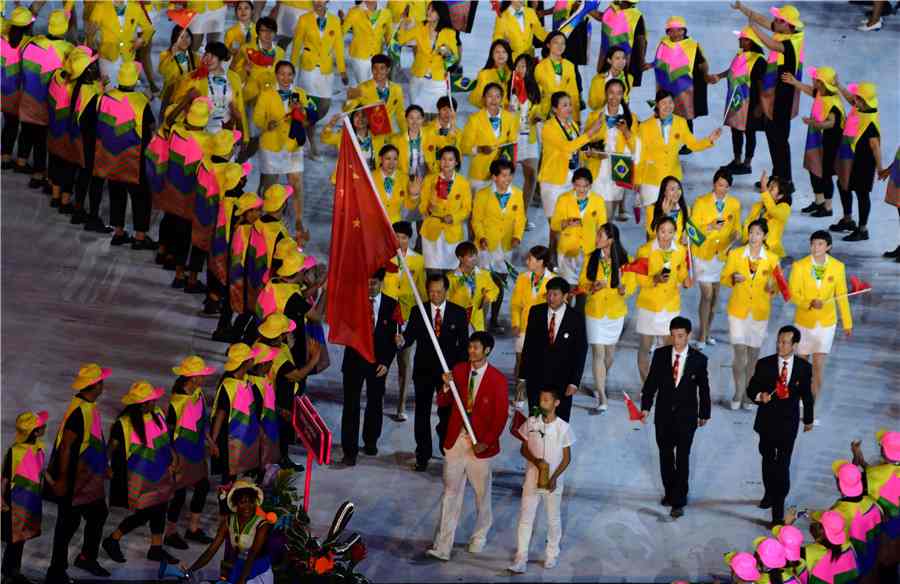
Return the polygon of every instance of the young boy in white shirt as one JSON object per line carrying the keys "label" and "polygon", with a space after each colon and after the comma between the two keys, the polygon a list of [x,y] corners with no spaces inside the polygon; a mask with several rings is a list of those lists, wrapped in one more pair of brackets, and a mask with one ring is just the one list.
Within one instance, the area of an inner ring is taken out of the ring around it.
{"label": "young boy in white shirt", "polygon": [[539,502],[543,500],[548,522],[548,531],[544,567],[549,570],[558,564],[559,546],[562,534],[560,509],[563,487],[562,474],[569,465],[571,458],[571,447],[575,440],[574,435],[568,423],[555,415],[560,402],[559,394],[554,389],[542,389],[539,396],[540,415],[530,417],[519,427],[518,432],[525,440],[521,448],[521,454],[528,461],[520,510],[517,553],[509,570],[514,573],[525,573],[534,520]]}

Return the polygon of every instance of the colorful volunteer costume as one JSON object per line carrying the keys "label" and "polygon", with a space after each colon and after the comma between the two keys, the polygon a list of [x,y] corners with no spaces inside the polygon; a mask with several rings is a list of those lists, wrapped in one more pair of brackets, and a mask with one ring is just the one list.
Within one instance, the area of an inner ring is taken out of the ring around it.
{"label": "colorful volunteer costume", "polygon": [[707,62],[702,49],[695,39],[687,38],[687,26],[685,20],[678,15],[667,19],[666,29],[679,28],[685,29],[685,39],[673,42],[665,35],[660,41],[656,49],[654,67],[657,91],[666,90],[672,94],[675,102],[675,113],[689,121],[708,114],[707,89],[703,65]]}
{"label": "colorful volunteer costume", "polygon": [[218,436],[212,436],[219,447],[220,456],[217,462],[223,477],[234,477],[259,467],[260,447],[260,425],[257,405],[254,396],[252,385],[248,379],[240,379],[228,374],[233,372],[248,360],[257,356],[247,345],[240,343],[229,347],[228,360],[225,365],[226,376],[221,380],[214,399],[215,407],[214,417],[224,413],[225,419]]}
{"label": "colorful volunteer costume", "polygon": [[640,86],[642,81],[644,58],[644,52],[646,48],[646,32],[645,23],[642,13],[635,6],[636,2],[613,1],[603,12],[601,19],[601,48],[598,62],[603,63],[612,48],[622,48],[626,55],[628,63],[627,70],[633,77],[635,86]]}

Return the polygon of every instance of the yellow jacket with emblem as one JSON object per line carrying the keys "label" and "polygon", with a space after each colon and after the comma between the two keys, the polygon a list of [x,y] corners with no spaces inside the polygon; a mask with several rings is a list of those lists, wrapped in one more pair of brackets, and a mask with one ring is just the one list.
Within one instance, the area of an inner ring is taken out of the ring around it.
{"label": "yellow jacket with emblem", "polygon": [[613,76],[610,71],[596,74],[590,84],[587,106],[594,111],[602,109],[607,103],[606,92],[606,83],[610,80],[614,78],[621,80],[625,86],[623,101],[628,104],[630,95],[630,91],[633,86],[634,81],[632,73],[624,72],[621,75]]}
{"label": "yellow jacket with emblem", "polygon": [[502,106],[505,110],[509,103],[509,96],[507,92],[508,83],[512,74],[508,67],[504,67],[503,69],[491,68],[482,69],[478,74],[475,86],[469,94],[469,101],[475,108],[479,109],[483,107],[483,93],[486,86],[492,83],[495,83],[500,86],[502,95]]}
{"label": "yellow jacket with emblem", "polygon": [[263,66],[250,60],[248,51],[262,51],[257,41],[250,44],[245,44],[231,62],[230,69],[238,73],[244,83],[242,92],[244,100],[247,105],[253,105],[262,90],[277,86],[275,74],[275,65],[285,58],[284,50],[277,45],[273,45],[272,54],[272,64]]}
{"label": "yellow jacket with emblem", "polygon": [[425,125],[422,130],[423,135],[422,142],[424,155],[429,172],[434,173],[439,172],[439,163],[437,157],[438,152],[445,146],[453,146],[459,149],[461,144],[462,131],[463,130],[453,125],[452,130],[448,128],[445,134],[441,134],[441,128],[437,119]]}
{"label": "yellow jacket with emblem", "polygon": [[[776,290],[773,273],[779,264],[779,257],[770,250],[762,249],[759,261],[752,262],[747,245],[732,250],[728,253],[726,263],[720,278],[721,285],[732,288],[727,307],[727,312],[730,316],[740,319],[752,318],[757,321],[766,321],[770,318],[771,301]],[[744,281],[734,284],[732,277],[736,273],[744,277]],[[755,263],[755,275],[750,269],[751,263]]]}
{"label": "yellow jacket with emblem", "polygon": [[534,272],[529,271],[520,273],[516,281],[510,301],[511,319],[511,327],[523,333],[528,321],[529,311],[533,305],[546,302],[546,283],[558,275],[546,268],[543,277],[536,279]]}
{"label": "yellow jacket with emblem", "polygon": [[386,209],[391,223],[395,223],[402,220],[403,209],[411,210],[416,208],[416,201],[409,193],[409,180],[406,174],[397,170],[393,173],[392,193],[388,196],[384,174],[380,168],[378,168],[372,172],[373,180],[378,191],[379,196]]}
{"label": "yellow jacket with emblem", "polygon": [[[411,310],[415,307],[415,296],[407,276],[399,268],[397,272],[386,272],[384,282],[383,293],[397,300],[400,305],[404,321],[408,321]],[[424,300],[426,298],[424,257],[409,249],[404,258],[412,275],[420,297]],[[399,262],[396,256],[391,260],[393,264],[399,267]]]}
{"label": "yellow jacket with emblem", "polygon": [[[403,90],[400,84],[388,81],[388,96],[385,103],[392,125],[392,130],[399,132],[405,131],[407,127],[405,115],[405,103]],[[359,84],[356,88],[360,92],[360,96],[352,100],[348,100],[344,107],[344,111],[349,111],[367,105],[375,104],[382,101],[378,94],[377,84],[374,80],[370,79]]]}
{"label": "yellow jacket with emblem", "polygon": [[100,57],[109,61],[115,61],[120,58],[124,61],[130,61],[135,59],[134,40],[140,37],[145,47],[151,43],[154,32],[154,28],[139,2],[130,1],[126,3],[123,18],[118,17],[112,2],[105,2],[87,3],[93,4],[88,21],[97,28],[98,39],[88,38],[87,44],[93,47],[99,46]]}
{"label": "yellow jacket with emblem", "polygon": [[349,46],[349,56],[355,59],[370,59],[373,55],[381,53],[390,42],[393,31],[391,11],[384,9],[376,10],[374,23],[371,17],[373,14],[362,3],[349,9],[343,22],[342,31],[344,35],[352,32],[352,39]]}
{"label": "yellow jacket with emblem", "polygon": [[[680,287],[688,277],[688,272],[686,260],[686,248],[673,242],[669,251],[658,248],[655,240],[641,246],[637,253],[637,258],[649,258],[648,275],[638,275],[637,278],[640,289],[636,303],[636,307],[655,312],[679,312],[681,307],[680,296]],[[669,268],[671,274],[667,282],[655,283],[653,277],[662,272],[664,268]]]}
{"label": "yellow jacket with emblem", "polygon": [[459,58],[459,49],[456,39],[456,32],[451,28],[446,28],[440,31],[433,44],[430,39],[429,30],[427,24],[419,24],[411,29],[405,30],[401,27],[397,35],[398,40],[402,45],[411,42],[415,42],[415,58],[410,72],[414,77],[425,78],[429,76],[433,80],[443,81],[446,77],[444,58],[437,49],[444,46],[457,58]]}
{"label": "yellow jacket with emblem", "polygon": [[[468,174],[471,179],[484,181],[490,178],[490,164],[499,157],[500,151],[497,147],[504,144],[517,143],[519,127],[519,118],[514,114],[501,108],[499,112],[500,122],[499,137],[494,131],[491,124],[489,114],[486,109],[482,109],[469,117],[463,131],[461,143],[461,154],[472,156]],[[481,154],[476,151],[479,146],[489,146],[494,148],[490,154]]]}
{"label": "yellow jacket with emblem", "polygon": [[[550,226],[553,231],[561,232],[558,247],[559,253],[571,257],[577,256],[582,253],[586,255],[591,253],[596,247],[596,237],[597,229],[607,222],[605,203],[601,196],[593,192],[588,192],[587,201],[583,214],[580,209],[577,197],[574,191],[568,191],[560,196],[557,202],[554,213],[550,221]],[[563,222],[577,218],[581,223],[563,228]]]}
{"label": "yellow jacket with emblem", "polygon": [[[259,144],[261,149],[272,152],[286,151],[293,152],[301,148],[294,139],[289,138],[291,121],[289,104],[285,104],[278,92],[275,88],[268,88],[261,93],[253,110],[253,122],[261,131]],[[305,109],[309,99],[305,91],[299,87],[291,87],[292,94],[298,94],[300,106]],[[267,128],[270,122],[277,122],[278,126],[271,130]]]}
{"label": "yellow jacket with emblem", "polygon": [[333,73],[336,67],[338,73],[344,73],[346,69],[345,61],[343,35],[340,21],[336,15],[326,13],[326,23],[324,29],[320,32],[318,26],[315,12],[309,11],[301,16],[298,20],[292,42],[291,62],[298,66],[301,70],[310,71],[318,68],[319,72],[325,75]]}
{"label": "yellow jacket with emblem", "polygon": [[713,143],[708,139],[697,139],[691,132],[684,117],[673,114],[672,126],[669,131],[669,142],[665,142],[659,118],[653,116],[641,122],[638,128],[638,137],[640,141],[640,159],[635,170],[637,181],[642,184],[655,185],[660,184],[663,178],[670,175],[682,180],[683,176],[679,153],[682,146],[686,145],[694,152],[702,151],[712,147]]}
{"label": "yellow jacket with emblem", "polygon": [[483,239],[487,240],[488,250],[495,250],[499,246],[508,253],[512,248],[512,238],[522,240],[526,224],[526,213],[522,190],[514,186],[510,186],[510,196],[505,206],[501,208],[499,198],[495,195],[494,184],[477,192],[474,200],[471,223],[476,245]]}
{"label": "yellow jacket with emblem", "polygon": [[553,94],[560,91],[567,93],[571,99],[572,111],[572,118],[580,121],[580,93],[578,89],[575,72],[575,67],[572,62],[566,59],[557,64],[561,70],[561,74],[557,76],[552,60],[548,57],[541,60],[535,68],[535,78],[540,88],[542,101],[540,107],[540,111],[543,116],[549,116],[551,111],[551,99]]}
{"label": "yellow jacket with emblem", "polygon": [[514,63],[516,58],[523,53],[534,55],[533,41],[535,37],[540,41],[544,41],[548,33],[542,24],[534,9],[523,5],[523,23],[524,27],[520,25],[514,8],[508,7],[495,21],[492,40],[503,39],[508,41],[513,52],[509,62]]}
{"label": "yellow jacket with emblem", "polygon": [[749,213],[745,218],[742,228],[742,242],[747,242],[750,223],[763,217],[767,222],[768,230],[765,240],[766,246],[781,258],[786,254],[782,243],[782,236],[791,213],[791,206],[785,202],[776,202],[768,191],[764,191],[761,195],[761,200],[753,205]]}
{"label": "yellow jacket with emblem", "polygon": [[[454,176],[451,188],[446,199],[442,199],[437,195],[438,174],[428,175],[424,181],[420,198],[419,209],[424,218],[420,233],[422,237],[432,241],[437,241],[442,233],[449,244],[460,242],[463,238],[463,226],[470,214],[472,206],[472,195],[469,181],[457,172]],[[452,215],[452,224],[445,223],[442,218],[447,215]],[[433,211],[429,208],[434,207]]]}
{"label": "yellow jacket with emblem", "polygon": [[[636,144],[636,136],[638,124],[636,115],[632,111],[630,122],[629,120],[630,139],[626,139],[624,133],[620,131],[615,132],[616,141],[613,147],[613,152],[624,153],[634,153]],[[584,153],[580,155],[581,164],[590,171],[595,180],[598,177],[603,159],[596,156],[589,156]],[[590,128],[602,114],[605,120],[606,113],[605,109],[599,109],[590,113],[585,124],[585,128]],[[609,130],[605,122],[592,141],[607,141]]]}
{"label": "yellow jacket with emblem", "polygon": [[[626,316],[628,309],[626,300],[634,294],[637,288],[637,275],[633,272],[620,272],[620,284],[624,286],[624,294],[620,294],[618,288],[610,288],[610,276],[608,272],[610,265],[608,260],[600,261],[595,280],[591,280],[588,275],[589,255],[585,259],[579,279],[579,287],[586,293],[585,316],[595,318],[617,319]],[[596,281],[603,281],[607,283],[595,292],[591,292],[592,284]],[[628,261],[633,261],[629,256]]]}
{"label": "yellow jacket with emblem", "polygon": [[556,185],[564,185],[569,171],[569,163],[572,156],[583,146],[595,138],[587,133],[578,135],[577,123],[569,132],[569,136],[575,136],[570,140],[567,136],[561,124],[556,117],[552,116],[543,125],[541,132],[542,151],[541,162],[538,176],[538,180]]}
{"label": "yellow jacket with emblem", "polygon": [[[726,258],[729,246],[734,239],[740,238],[741,232],[741,208],[740,201],[735,197],[726,194],[723,210],[719,212],[716,206],[716,198],[714,193],[708,193],[696,199],[691,210],[691,220],[701,231],[705,238],[702,245],[692,247],[692,252],[696,258],[708,261],[716,257],[723,262]],[[719,219],[724,221],[720,229],[715,229]]]}
{"label": "yellow jacket with emblem", "polygon": [[[844,330],[851,330],[853,325],[849,302],[846,295],[848,293],[844,263],[826,254],[825,269],[822,278],[818,283],[813,273],[813,265],[812,256],[804,257],[793,264],[790,275],[789,284],[792,302],[797,306],[795,318],[795,323],[805,328],[811,329],[818,326],[826,327],[836,325],[838,309]],[[814,300],[820,300],[824,303],[821,309],[810,308],[810,303]]]}
{"label": "yellow jacket with emblem", "polygon": [[446,275],[450,281],[450,286],[447,296],[447,300],[460,306],[469,314],[470,324],[475,331],[485,331],[484,312],[484,307],[497,299],[500,291],[488,270],[483,270],[476,266],[468,277],[458,270]]}

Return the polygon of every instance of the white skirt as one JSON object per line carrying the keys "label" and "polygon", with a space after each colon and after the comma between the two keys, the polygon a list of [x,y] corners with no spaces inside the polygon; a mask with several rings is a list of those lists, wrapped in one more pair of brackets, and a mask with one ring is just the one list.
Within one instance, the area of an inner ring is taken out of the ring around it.
{"label": "white skirt", "polygon": [[639,193],[640,207],[647,207],[653,205],[658,198],[660,185],[642,184],[641,183]]}
{"label": "white skirt", "polygon": [[299,148],[293,152],[286,150],[276,152],[266,150],[260,147],[259,152],[260,167],[259,168],[261,174],[279,175],[284,174],[302,173],[304,168],[303,148]]}
{"label": "white skirt", "polygon": [[741,319],[728,315],[730,342],[733,345],[743,345],[759,349],[762,345],[767,335],[767,331],[768,321],[762,321],[754,320],[751,316]]}
{"label": "white skirt", "polygon": [[557,274],[565,279],[571,286],[577,286],[579,278],[585,258],[584,253],[580,253],[575,256],[566,256],[561,253],[557,253]]}
{"label": "white skirt", "polygon": [[596,344],[605,345],[613,345],[617,343],[622,333],[625,318],[621,317],[614,319],[610,319],[605,317],[597,318],[586,316],[586,334],[588,343],[592,345]]}
{"label": "white skirt", "polygon": [[367,59],[359,59],[348,57],[347,60],[347,64],[351,79],[354,85],[358,85],[372,78],[371,65],[371,61]]}
{"label": "white skirt", "polygon": [[652,336],[668,336],[670,333],[670,324],[672,319],[679,315],[677,312],[662,311],[656,312],[641,308],[638,308],[636,331],[638,334]]}
{"label": "white skirt", "polygon": [[570,170],[567,175],[566,182],[562,185],[557,185],[545,182],[540,182],[541,199],[544,212],[547,219],[552,218],[558,198],[564,193],[571,189],[571,179],[572,171]]}
{"label": "white skirt", "polygon": [[817,353],[829,355],[834,338],[836,329],[836,325],[832,325],[824,327],[820,325],[812,329],[806,328],[795,323],[801,334],[801,339],[796,352],[800,355],[809,355]]}
{"label": "white skirt", "polygon": [[437,114],[437,101],[442,97],[447,95],[448,91],[446,81],[442,80],[436,80],[413,76],[410,80],[409,95],[409,105],[419,105],[423,109],[425,113],[433,114]]}
{"label": "white skirt", "polygon": [[529,143],[529,134],[525,133],[526,134],[519,134],[517,145],[516,157],[518,162],[526,160],[537,160],[540,155],[540,146],[537,140],[533,143]]}
{"label": "white skirt", "polygon": [[277,28],[279,36],[293,38],[293,32],[300,17],[306,11],[280,3],[278,7],[278,15],[276,21]]}
{"label": "white skirt", "polygon": [[480,268],[500,274],[508,274],[507,262],[511,262],[511,251],[504,251],[501,243],[494,250],[484,251],[480,251],[478,255],[478,264]]}
{"label": "white skirt", "polygon": [[451,244],[447,242],[443,232],[439,237],[437,241],[432,241],[425,237],[422,237],[422,250],[424,258],[425,267],[428,269],[434,269],[449,270],[454,269],[458,266],[459,261],[455,254],[455,249],[457,244]]}
{"label": "white skirt", "polygon": [[188,28],[194,34],[225,33],[226,6],[220,8],[211,10],[207,9],[205,12],[197,14],[191,22]]}
{"label": "white skirt", "polygon": [[716,284],[720,283],[720,279],[724,264],[715,256],[710,260],[704,260],[692,255],[694,266],[694,271],[697,282]]}
{"label": "white skirt", "polygon": [[601,195],[605,202],[611,203],[620,201],[624,199],[625,189],[617,185],[612,179],[609,159],[602,159],[598,175],[595,179],[592,188],[593,190]]}
{"label": "white skirt", "polygon": [[326,74],[321,73],[318,67],[311,70],[300,70],[300,85],[306,92],[310,96],[326,99],[330,99],[333,97],[334,73]]}

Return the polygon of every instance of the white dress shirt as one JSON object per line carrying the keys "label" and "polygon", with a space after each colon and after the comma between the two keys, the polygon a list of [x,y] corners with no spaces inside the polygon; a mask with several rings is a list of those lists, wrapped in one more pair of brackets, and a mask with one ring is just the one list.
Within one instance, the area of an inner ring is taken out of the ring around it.
{"label": "white dress shirt", "polygon": [[382,294],[378,293],[375,297],[370,297],[370,302],[372,307],[373,313],[373,322],[374,326],[377,326],[378,319],[378,315],[380,310],[380,306],[382,299]]}
{"label": "white dress shirt", "polygon": [[566,305],[564,302],[560,307],[555,310],[551,309],[548,303],[548,313],[547,320],[548,334],[550,324],[554,314],[556,317],[553,333],[554,340],[557,338],[560,325],[564,316]]}
{"label": "white dress shirt", "polygon": [[[789,357],[785,358],[779,356],[778,359],[777,374],[777,378],[780,378],[781,371],[785,363],[787,364],[787,375],[785,381],[786,386],[791,378],[794,360],[794,356],[792,353]],[[774,388],[773,391],[774,394]]]}
{"label": "white dress shirt", "polygon": [[440,311],[442,325],[446,315],[446,300],[436,307],[433,303],[429,303],[431,320],[432,325],[434,324],[435,316],[435,312],[438,308]]}
{"label": "white dress shirt", "polygon": [[688,346],[685,346],[684,350],[680,353],[676,352],[673,345],[671,364],[674,369],[675,359],[677,354],[679,356],[678,365],[678,369],[677,376],[675,380],[675,386],[677,387],[681,380],[684,371],[686,359],[688,354]]}

